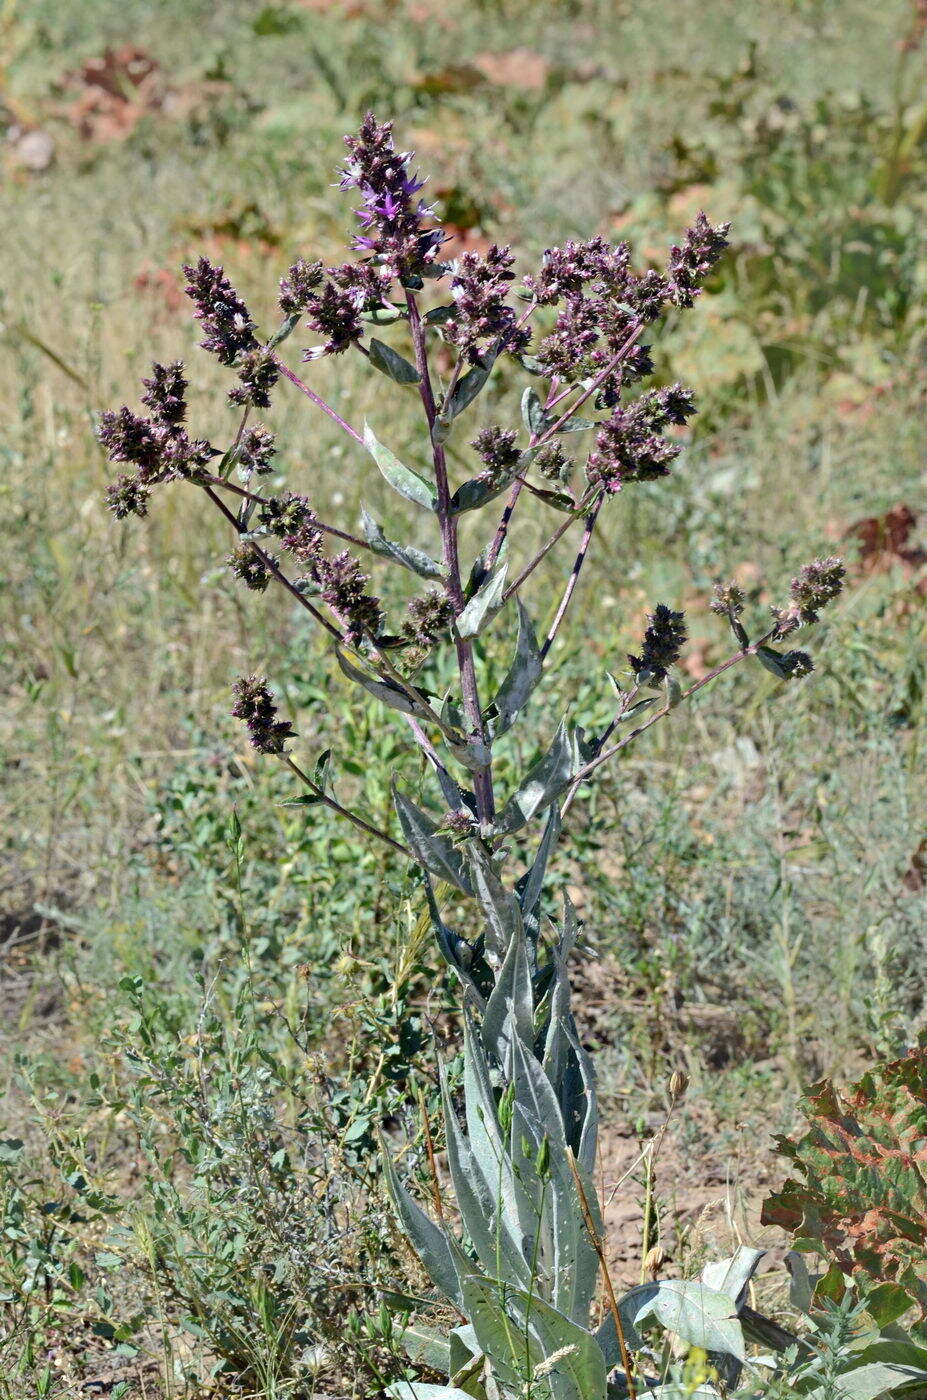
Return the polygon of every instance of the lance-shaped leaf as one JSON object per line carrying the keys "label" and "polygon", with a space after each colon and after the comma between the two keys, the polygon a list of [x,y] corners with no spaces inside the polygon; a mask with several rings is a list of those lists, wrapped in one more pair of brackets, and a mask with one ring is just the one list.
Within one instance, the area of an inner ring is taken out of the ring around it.
{"label": "lance-shaped leaf", "polygon": [[421,377],[416,367],[390,346],[372,337],[368,342],[369,358],[370,364],[395,382],[402,385],[414,385],[420,382]]}
{"label": "lance-shaped leaf", "polygon": [[487,1193],[498,1201],[498,1227],[508,1233],[515,1249],[530,1259],[537,1219],[534,1201],[514,1171],[510,1155],[503,1141],[498,1121],[496,1099],[491,1080],[488,1062],[471,1016],[465,1006],[464,1011],[464,1102],[468,1137],[475,1170],[481,1174]]}
{"label": "lance-shaped leaf", "polygon": [[575,735],[569,732],[564,721],[560,725],[548,751],[529,773],[519,788],[506,804],[497,823],[497,831],[501,834],[510,834],[520,829],[539,811],[550,805],[566,788],[580,767]]}
{"label": "lance-shaped leaf", "polygon": [[540,920],[539,911],[544,879],[550,854],[559,837],[561,826],[559,808],[553,803],[550,808],[542,837],[535,858],[530,867],[516,884],[516,892],[519,899],[527,932],[533,941],[537,941]]}
{"label": "lance-shaped leaf", "polygon": [[[453,1386],[420,1382],[411,1382],[403,1380],[392,1383],[384,1392],[394,1400],[472,1400],[471,1396],[465,1391]],[[432,1369],[442,1369],[440,1366]]]}
{"label": "lance-shaped leaf", "polygon": [[495,356],[487,356],[483,362],[475,365],[461,377],[449,399],[442,407],[441,416],[449,421],[455,418],[470,405],[486,384],[495,361]]}
{"label": "lance-shaped leaf", "polygon": [[415,1320],[407,1325],[401,1336],[401,1344],[408,1357],[416,1364],[426,1366],[432,1370],[450,1373],[451,1359],[451,1346],[445,1331]]}
{"label": "lance-shaped leaf", "polygon": [[520,1379],[526,1368],[526,1353],[525,1340],[517,1325],[507,1314],[500,1301],[502,1287],[499,1283],[473,1275],[465,1277],[462,1282],[465,1314],[470,1318],[479,1346],[490,1360],[497,1380],[507,1386],[516,1386],[521,1390]]}
{"label": "lance-shaped leaf", "polygon": [[473,950],[467,941],[457,936],[447,927],[442,918],[427,869],[424,869],[424,876],[427,899],[434,932],[441,952],[448,964],[456,974],[481,1012],[485,1006],[485,1001],[469,971],[469,962],[473,955]]}
{"label": "lance-shaped leaf", "polygon": [[522,919],[517,900],[502,884],[495,870],[491,855],[480,842],[474,841],[467,847],[467,859],[470,870],[472,886],[479,900],[486,922],[486,945],[488,961],[494,969],[498,969],[510,946],[511,940],[516,930],[522,928]]}
{"label": "lance-shaped leaf", "polygon": [[360,685],[376,698],[397,711],[434,724],[438,718],[424,700],[419,701],[415,696],[395,685],[391,681],[372,677],[354,665],[340,650],[336,648],[336,656],[340,668],[347,678]]}
{"label": "lance-shaped leaf", "polygon": [[370,546],[377,554],[392,560],[421,577],[440,580],[443,576],[442,566],[428,554],[413,547],[404,545],[386,538],[380,525],[371,517],[366,508],[362,505],[360,519],[365,538]]}
{"label": "lance-shaped leaf", "polygon": [[464,860],[460,850],[449,837],[437,832],[437,824],[394,786],[393,798],[402,831],[420,864],[437,876],[469,894],[473,893],[472,885],[466,871]]}
{"label": "lance-shaped leaf", "polygon": [[[881,1396],[896,1392],[903,1386],[927,1379],[927,1372],[919,1368],[881,1362],[872,1362],[849,1370],[836,1377],[833,1382],[806,1392],[807,1400],[828,1400],[832,1397],[844,1397],[848,1400],[875,1400]],[[923,1386],[909,1392],[912,1400],[924,1396]]]}
{"label": "lance-shaped leaf", "polygon": [[517,923],[513,930],[506,956],[497,974],[496,985],[487,1002],[482,1025],[483,1044],[489,1053],[500,1063],[504,1063],[508,1041],[512,1035],[517,1035],[530,1050],[533,1042],[533,999],[526,941],[519,911],[516,903],[514,911]]}
{"label": "lance-shaped leaf", "polygon": [[484,1269],[494,1275],[504,1263],[507,1277],[527,1287],[530,1283],[531,1270],[517,1239],[504,1221],[496,1222],[500,1206],[497,1189],[490,1189],[483,1173],[476,1168],[469,1145],[460,1127],[442,1070],[440,1078],[447,1154],[456,1201],[465,1234],[469,1239]]}
{"label": "lance-shaped leaf", "polygon": [[381,1138],[381,1152],[387,1189],[394,1207],[405,1231],[433,1283],[459,1309],[462,1304],[461,1278],[473,1269],[473,1265],[456,1240],[428,1217],[406,1190],[399,1179],[385,1143]]}
{"label": "lance-shaped leaf", "polygon": [[498,737],[506,732],[528,700],[541,677],[543,666],[534,628],[529,616],[520,599],[517,599],[518,617],[518,631],[515,656],[494,700],[496,715],[493,727],[494,737]]}
{"label": "lance-shaped leaf", "polygon": [[510,485],[513,478],[510,476],[498,482],[493,482],[476,477],[469,480],[456,489],[451,498],[450,505],[452,514],[457,515],[479,508],[503,493]]}
{"label": "lance-shaped leaf", "polygon": [[456,619],[456,628],[460,637],[464,639],[475,637],[488,626],[502,606],[507,570],[507,562],[501,562],[483,582],[467,603]]}
{"label": "lance-shaped leaf", "polygon": [[381,473],[388,482],[400,495],[426,509],[434,511],[437,507],[437,501],[432,486],[416,473],[404,465],[389,448],[379,442],[369,425],[365,421],[364,432],[364,442],[367,449],[373,457]]}
{"label": "lance-shaped leaf", "polygon": [[511,1385],[515,1377],[505,1378],[501,1369],[532,1374],[540,1368],[540,1375],[554,1400],[606,1400],[606,1375],[604,1358],[594,1336],[533,1294],[492,1281],[466,1278],[463,1283],[464,1297],[481,1345],[500,1370],[500,1379]]}
{"label": "lance-shaped leaf", "polygon": [[548,421],[545,417],[543,406],[539,397],[533,387],[529,386],[524,390],[521,401],[521,411],[523,422],[527,432],[535,436],[540,436],[548,425]]}

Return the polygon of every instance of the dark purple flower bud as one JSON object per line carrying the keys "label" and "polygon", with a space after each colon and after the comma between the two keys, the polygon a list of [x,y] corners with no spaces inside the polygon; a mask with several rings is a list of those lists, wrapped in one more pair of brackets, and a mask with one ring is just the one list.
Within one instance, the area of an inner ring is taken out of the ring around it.
{"label": "dark purple flower bud", "polygon": [[246,353],[240,363],[239,376],[240,385],[229,392],[228,399],[233,406],[264,408],[270,407],[270,393],[279,378],[279,370],[272,351],[263,347],[259,347]]}
{"label": "dark purple flower bud", "polygon": [[438,826],[437,831],[442,834],[449,836],[453,841],[458,842],[464,841],[475,834],[476,826],[473,815],[465,809],[461,808],[446,813]]}
{"label": "dark purple flower bud", "polygon": [[106,504],[115,519],[121,520],[132,514],[144,517],[147,513],[147,504],[150,493],[148,487],[136,477],[124,475],[109,486],[106,491]]}
{"label": "dark purple flower bud", "polygon": [[132,463],[148,474],[157,473],[162,453],[162,440],[151,421],[135,414],[125,405],[117,412],[107,411],[101,415],[98,437],[108,454],[110,461]]}
{"label": "dark purple flower bud", "polygon": [[252,675],[238,680],[233,687],[235,702],[230,714],[246,723],[253,747],[260,752],[270,754],[282,754],[286,741],[296,735],[288,721],[277,720],[278,709],[272,697],[265,678]]}
{"label": "dark purple flower bud", "polygon": [[161,436],[161,463],[162,479],[167,480],[173,477],[195,475],[198,468],[206,466],[215,456],[220,455],[207,439],[191,439],[183,429],[175,430],[158,429]]}
{"label": "dark purple flower bud", "polygon": [[363,231],[353,239],[354,247],[370,255],[371,261],[383,269],[388,278],[406,279],[419,274],[435,260],[445,237],[439,229],[425,224],[433,215],[433,209],[417,197],[424,184],[411,171],[412,152],[399,152],[394,147],[391,123],[379,124],[371,112],[363,120],[358,135],[345,137],[349,155],[342,172],[340,184],[343,189],[356,188],[362,193],[362,204],[356,212]]}
{"label": "dark purple flower bud", "polygon": [[433,647],[440,638],[448,633],[454,618],[453,606],[445,594],[436,589],[432,589],[424,597],[414,598],[408,603],[407,616],[402,625],[402,634],[412,644],[425,648]]}
{"label": "dark purple flower bud", "polygon": [[265,561],[250,543],[241,543],[226,557],[226,564],[232,574],[253,591],[263,592],[266,588],[271,576]]}
{"label": "dark purple flower bud", "polygon": [[485,469],[480,475],[479,479],[493,485],[502,483],[511,477],[519,461],[521,453],[517,445],[518,432],[493,425],[482,429],[472,441],[471,445],[485,464]]}
{"label": "dark purple flower bud", "polygon": [[364,329],[356,297],[350,290],[336,286],[334,281],[329,281],[308,306],[309,322],[312,329],[325,338],[325,343],[321,346],[306,350],[303,355],[303,360],[313,360],[324,354],[341,354],[362,337]]}
{"label": "dark purple flower bud", "polygon": [[307,526],[312,526],[317,518],[306,498],[288,491],[281,496],[267,498],[259,508],[258,517],[261,525],[271,533],[283,539],[296,535]]}
{"label": "dark purple flower bud", "polygon": [[666,278],[654,270],[650,270],[641,276],[630,278],[623,298],[633,309],[637,316],[646,322],[650,322],[658,318],[662,313],[670,294],[670,285]]}
{"label": "dark purple flower bud", "polygon": [[709,606],[710,611],[720,616],[726,616],[732,619],[737,617],[743,612],[745,604],[745,595],[743,589],[734,581],[724,584],[719,582],[714,585],[713,596]]}
{"label": "dark purple flower bud", "polygon": [[238,463],[240,471],[249,478],[252,473],[265,474],[272,472],[271,458],[275,455],[275,435],[260,423],[245,429],[240,438],[238,450]]}
{"label": "dark purple flower bud", "polygon": [[478,360],[482,351],[492,348],[501,340],[504,349],[514,353],[525,349],[530,341],[530,333],[516,325],[516,313],[506,300],[510,284],[514,275],[512,271],[513,257],[509,248],[492,245],[484,256],[472,251],[463,253],[454,266],[451,291],[455,306],[454,315],[444,324],[444,337],[472,362]]}
{"label": "dark purple flower bud", "polygon": [[182,361],[175,361],[167,365],[154,363],[152,367],[152,377],[142,381],[147,391],[142,397],[142,402],[151,410],[154,421],[162,426],[176,426],[182,423],[186,415],[186,399],[187,381],[183,372],[184,368]]}
{"label": "dark purple flower bud", "polygon": [[818,622],[819,612],[838,596],[843,590],[846,571],[841,560],[835,556],[815,560],[804,566],[791,582],[790,591],[792,602],[787,609],[771,609],[776,620],[778,636],[783,636],[803,625]]}
{"label": "dark purple flower bud", "polygon": [[554,305],[566,297],[579,294],[588,283],[596,283],[596,290],[607,295],[623,298],[627,281],[630,249],[626,241],[613,246],[603,237],[595,237],[585,242],[568,241],[563,247],[546,250],[537,277],[527,276],[524,280],[526,290],[542,305]]}
{"label": "dark purple flower bud", "polygon": [[668,668],[678,660],[687,637],[683,613],[674,611],[660,603],[649,617],[649,624],[644,635],[641,655],[637,657],[629,654],[628,659],[632,669],[637,677],[659,682],[665,678]]}
{"label": "dark purple flower bud", "polygon": [[299,315],[308,309],[311,304],[315,293],[323,282],[324,270],[321,262],[300,258],[290,268],[286,277],[280,280],[279,289],[279,304],[285,316]]}
{"label": "dark purple flower bud", "polygon": [[351,554],[346,550],[331,559],[321,558],[317,566],[322,598],[340,620],[345,629],[345,640],[355,646],[366,636],[376,637],[382,628],[383,610],[379,599],[365,592],[365,586],[369,580]]}
{"label": "dark purple flower bud", "polygon": [[317,581],[319,569],[323,561],[321,549],[322,543],[322,533],[314,526],[315,516],[310,510],[306,516],[300,510],[298,522],[292,532],[282,535],[282,546],[306,569],[309,576],[313,581]]}
{"label": "dark purple flower bud", "polygon": [[780,658],[782,666],[788,671],[788,680],[803,679],[814,671],[814,667],[812,659],[806,652],[797,650],[787,652]]}
{"label": "dark purple flower bud", "polygon": [[534,456],[531,465],[543,477],[550,482],[561,485],[567,485],[571,478],[575,465],[573,460],[566,457],[560,443],[552,442],[544,445]]}
{"label": "dark purple flower bud", "polygon": [[206,257],[200,257],[196,265],[184,265],[183,270],[189,280],[185,290],[193,301],[196,309],[194,313],[206,334],[200,343],[203,348],[216,355],[222,364],[233,365],[240,356],[257,348],[258,342],[254,332],[255,324],[245,304],[220,267],[213,266]]}
{"label": "dark purple flower bud", "polygon": [[723,223],[713,227],[704,212],[700,211],[693,226],[687,230],[685,242],[682,246],[672,245],[669,262],[670,301],[679,308],[691,307],[701,291],[702,285],[714,269],[728,243],[726,236],[730,229],[730,223]]}

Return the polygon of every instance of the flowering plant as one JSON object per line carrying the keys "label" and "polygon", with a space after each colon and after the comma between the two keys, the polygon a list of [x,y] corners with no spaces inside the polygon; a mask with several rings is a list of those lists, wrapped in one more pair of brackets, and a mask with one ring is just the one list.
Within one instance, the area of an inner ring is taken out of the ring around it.
{"label": "flowering plant", "polygon": [[[318,801],[420,866],[438,945],[461,986],[465,1034],[464,1122],[446,1082],[443,1089],[447,1153],[462,1235],[454,1233],[436,1180],[437,1222],[419,1208],[385,1155],[386,1177],[400,1220],[436,1286],[462,1318],[450,1338],[418,1329],[432,1369],[440,1361],[451,1381],[446,1400],[543,1388],[559,1400],[604,1397],[610,1371],[618,1367],[627,1394],[649,1386],[644,1326],[667,1329],[712,1355],[715,1375],[733,1385],[746,1358],[745,1326],[769,1341],[769,1331],[743,1304],[760,1251],[743,1250],[691,1282],[672,1280],[642,1286],[618,1302],[604,1266],[601,1215],[592,1181],[598,1128],[594,1072],[571,1015],[568,960],[579,930],[567,897],[556,938],[542,930],[541,903],[547,865],[574,797],[616,753],[727,669],[751,657],[787,682],[813,669],[807,653],[778,647],[839,594],[844,574],[839,559],[817,559],[800,570],[765,632],[751,640],[742,621],[746,598],[735,584],[718,584],[710,607],[729,622],[736,646],[730,657],[684,691],[672,672],[687,639],[683,612],[658,603],[619,689],[613,718],[597,733],[587,733],[563,719],[539,760],[502,794],[497,761],[500,742],[523,715],[551,665],[551,650],[571,607],[602,511],[626,488],[667,476],[683,447],[681,432],[696,410],[692,395],[678,383],[633,392],[654,370],[644,334],[660,316],[692,307],[726,247],[727,225],[714,226],[701,213],[661,269],[633,270],[629,245],[597,237],[548,249],[538,270],[517,283],[512,250],[498,246],[443,261],[444,236],[408,153],[395,149],[391,127],[368,115],[348,144],[340,187],[359,193],[354,259],[330,268],[301,257],[280,282],[281,327],[265,338],[224,271],[203,258],[185,269],[204,348],[237,375],[228,402],[242,413],[225,450],[188,432],[183,365],[155,365],[142,398],[148,417],[124,407],[103,416],[99,435],[112,461],[132,468],[109,487],[113,515],[146,515],[153,491],[183,480],[225,517],[234,538],[227,568],[249,590],[282,587],[330,638],[333,665],[399,717],[434,777],[436,810],[425,810],[395,785],[396,834],[336,799],[322,764],[311,777],[290,756],[294,732],[261,675],[238,680],[233,709],[259,752],[280,758]],[[284,380],[330,417],[435,534],[434,553],[389,538],[365,510],[359,535],[320,517],[308,498],[289,490],[268,494],[261,481],[274,473],[275,435],[254,417]],[[316,337],[303,361],[352,354],[420,399],[425,461],[407,465],[387,446],[388,431],[354,427],[284,362],[281,345],[302,324]],[[470,476],[452,481],[447,447],[502,356],[526,373],[520,427],[492,423],[473,435]],[[526,603],[527,583],[552,549],[575,526],[581,539],[547,628],[539,634]],[[559,521],[539,550],[518,554],[517,507],[530,498]],[[412,588],[403,617],[392,622],[365,566],[397,568]],[[505,625],[516,631],[508,671],[490,697],[480,656]],[[467,939],[445,923],[441,885],[475,901],[481,928]],[[492,518],[476,559],[461,560],[460,518],[478,511]],[[440,699],[426,680],[446,651],[454,660],[455,685]],[[513,854],[535,824],[540,834],[519,878],[512,877]],[[591,1320],[601,1271],[610,1309],[597,1329]],[[401,1381],[395,1393],[427,1400],[436,1389]],[[449,372],[435,373],[439,346]]]}

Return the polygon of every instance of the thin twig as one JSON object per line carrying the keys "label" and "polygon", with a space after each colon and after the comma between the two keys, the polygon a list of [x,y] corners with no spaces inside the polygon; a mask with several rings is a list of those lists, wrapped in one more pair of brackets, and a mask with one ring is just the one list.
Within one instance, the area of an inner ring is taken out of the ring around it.
{"label": "thin twig", "polygon": [[410,860],[416,860],[412,851],[385,832],[343,806],[325,793],[323,789],[310,778],[287,754],[283,752],[280,756],[284,762],[309,789],[318,800],[330,809],[343,817],[360,830],[379,839]]}
{"label": "thin twig", "polygon": [[282,375],[286,378],[320,408],[350,436],[363,447],[364,443],[363,437],[359,434],[323,399],[311,389],[275,355],[274,362]]}
{"label": "thin twig", "polygon": [[427,1156],[431,1173],[432,1189],[436,1212],[441,1223],[445,1225],[445,1216],[434,1148],[428,1120],[427,1108],[421,1086],[417,1084],[416,1089],[422,1120],[422,1126]]}
{"label": "thin twig", "polygon": [[[269,505],[269,498],[239,486],[221,477],[202,472],[197,475],[196,480],[231,492],[237,496],[259,505]],[[312,523],[314,527],[323,533],[342,540],[354,546],[376,554],[377,552],[368,542],[321,521],[316,517]]]}
{"label": "thin twig", "polygon": [[558,609],[541,649],[540,655],[542,661],[546,658],[562,623],[569,605],[585,560],[598,515],[604,499],[604,492],[600,492],[588,514],[580,546]]}

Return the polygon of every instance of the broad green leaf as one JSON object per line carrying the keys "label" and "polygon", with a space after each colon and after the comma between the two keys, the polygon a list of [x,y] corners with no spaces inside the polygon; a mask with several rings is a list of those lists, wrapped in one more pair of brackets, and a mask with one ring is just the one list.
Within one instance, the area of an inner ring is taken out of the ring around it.
{"label": "broad green leaf", "polygon": [[460,979],[478,1009],[482,1011],[485,1006],[485,1000],[468,970],[467,963],[473,951],[467,942],[453,933],[443,921],[435,896],[431,880],[426,868],[424,875],[427,899],[434,932],[441,952],[448,964]]}
{"label": "broad green leaf", "polygon": [[461,1281],[465,1315],[469,1317],[480,1347],[492,1363],[497,1379],[505,1385],[517,1385],[520,1391],[520,1376],[525,1372],[527,1359],[525,1341],[516,1324],[508,1317],[499,1300],[500,1284],[474,1276],[467,1276]]}
{"label": "broad green leaf", "polygon": [[559,727],[548,751],[529,773],[519,788],[506,804],[497,822],[497,830],[502,834],[510,834],[520,829],[539,811],[550,805],[565,789],[578,771],[579,759],[575,736],[568,731],[564,720]]}
{"label": "broad green leaf", "polygon": [[507,562],[498,565],[470,599],[456,619],[456,629],[461,638],[465,639],[477,636],[494,618],[502,606],[507,572]]}
{"label": "broad green leaf", "polygon": [[[398,1381],[386,1387],[386,1394],[394,1400],[472,1400],[468,1393],[454,1386],[420,1382]],[[440,1366],[432,1369],[442,1369]]]}
{"label": "broad green leaf", "polygon": [[402,831],[420,864],[437,876],[469,894],[473,894],[473,888],[466,871],[463,855],[450,838],[437,832],[437,824],[406,797],[398,788],[394,787],[393,798]]}
{"label": "broad green leaf", "polygon": [[536,942],[539,926],[539,908],[544,879],[550,854],[559,837],[561,826],[559,808],[553,803],[549,810],[547,821],[535,858],[528,870],[516,884],[516,893],[520,902],[527,932]]}
{"label": "broad green leaf", "polygon": [[518,631],[515,656],[494,700],[494,704],[497,714],[493,725],[494,737],[498,737],[506,732],[529,699],[541,676],[543,667],[535,632],[529,616],[520,599],[517,599],[518,617]]}
{"label": "broad green leaf", "polygon": [[411,546],[406,546],[390,540],[384,536],[381,526],[371,516],[362,504],[360,518],[365,538],[372,549],[381,556],[391,559],[418,575],[430,579],[443,579],[443,570],[441,565],[427,554]]}
{"label": "broad green leaf", "polygon": [[372,337],[368,343],[370,364],[395,382],[402,385],[410,385],[419,384],[421,377],[417,368],[389,345]]}
{"label": "broad green leaf", "polygon": [[400,461],[391,450],[379,442],[369,425],[365,421],[364,432],[364,443],[385,479],[401,496],[426,509],[435,511],[437,506],[435,494],[430,484]]}
{"label": "broad green leaf", "polygon": [[664,1280],[631,1290],[620,1302],[622,1321],[626,1316],[635,1331],[641,1322],[652,1316],[665,1328],[693,1346],[732,1356],[741,1361],[745,1360],[745,1347],[742,1329],[732,1300],[699,1282],[680,1280]]}
{"label": "broad green leaf", "polygon": [[[463,1280],[463,1291],[480,1343],[494,1361],[499,1351],[509,1367],[533,1373],[540,1369],[536,1384],[546,1384],[555,1400],[606,1400],[606,1372],[604,1358],[594,1336],[538,1297],[524,1291],[485,1280]],[[492,1340],[494,1350],[485,1344]]]}
{"label": "broad green leaf", "polygon": [[726,1295],[738,1306],[743,1300],[747,1287],[757,1268],[767,1251],[746,1246],[741,1246],[733,1257],[708,1263],[702,1270],[700,1277],[701,1282],[709,1288]]}
{"label": "broad green leaf", "polygon": [[756,656],[762,666],[780,679],[788,680],[791,676],[787,667],[783,662],[783,654],[776,651],[766,645],[757,647]]}
{"label": "broad green leaf", "polygon": [[917,1367],[904,1366],[883,1362],[874,1362],[857,1367],[838,1376],[831,1387],[825,1385],[808,1392],[808,1400],[822,1400],[835,1394],[851,1400],[875,1400],[879,1397],[894,1392],[900,1387],[927,1380],[927,1371]]}

